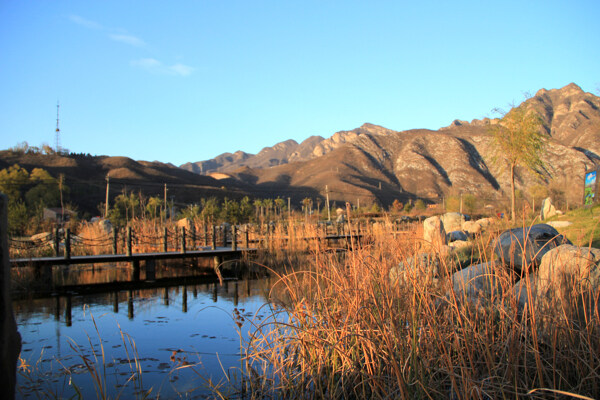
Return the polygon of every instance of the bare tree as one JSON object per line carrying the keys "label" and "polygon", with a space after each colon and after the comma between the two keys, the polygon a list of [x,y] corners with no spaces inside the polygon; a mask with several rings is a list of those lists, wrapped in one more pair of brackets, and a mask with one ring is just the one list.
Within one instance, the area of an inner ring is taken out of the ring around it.
{"label": "bare tree", "polygon": [[499,123],[489,127],[490,131],[493,136],[494,150],[494,161],[498,162],[508,170],[511,186],[511,220],[515,222],[515,170],[517,166],[525,167],[536,173],[540,174],[544,167],[542,157],[544,150],[546,137],[541,131],[542,122],[539,116],[532,110],[528,110],[522,105],[518,107],[513,107],[509,112],[505,113]]}

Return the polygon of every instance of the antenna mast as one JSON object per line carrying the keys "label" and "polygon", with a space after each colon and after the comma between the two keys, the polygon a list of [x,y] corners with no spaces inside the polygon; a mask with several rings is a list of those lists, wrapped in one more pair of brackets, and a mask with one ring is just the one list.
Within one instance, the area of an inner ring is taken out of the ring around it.
{"label": "antenna mast", "polygon": [[56,153],[59,153],[60,151],[60,138],[59,119],[59,104],[57,100],[57,117],[56,122],[55,141],[55,149]]}

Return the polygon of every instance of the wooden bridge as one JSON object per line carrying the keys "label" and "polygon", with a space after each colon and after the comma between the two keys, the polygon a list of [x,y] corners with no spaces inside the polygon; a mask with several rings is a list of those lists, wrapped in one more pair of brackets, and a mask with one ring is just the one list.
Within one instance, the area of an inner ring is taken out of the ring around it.
{"label": "wooden bridge", "polygon": [[[185,227],[181,232],[169,233],[165,227],[163,236],[150,238],[161,242],[150,244],[154,248],[162,248],[162,251],[155,251],[134,253],[133,239],[134,235],[131,228],[127,228],[126,234],[121,238],[124,242],[122,249],[123,253],[118,253],[117,235],[114,231],[112,236],[100,239],[88,239],[72,235],[68,228],[62,238],[57,229],[53,236],[49,236],[35,246],[42,247],[54,247],[55,256],[14,258],[10,260],[12,267],[32,266],[38,268],[56,265],[68,265],[110,263],[130,263],[134,268],[139,268],[140,261],[144,261],[151,268],[156,260],[176,260],[206,258],[213,258],[216,266],[225,258],[241,258],[246,255],[254,254],[259,250],[249,245],[268,241],[269,237],[249,240],[248,231],[242,232],[242,247],[238,248],[238,231],[235,225],[228,236],[227,228],[222,231],[218,241],[217,227],[213,226],[211,235],[205,230],[203,239],[205,246],[199,246],[198,242],[203,237],[196,237],[194,230],[190,235],[186,235]],[[321,236],[297,238],[299,241],[323,240],[327,242],[344,240],[347,242],[358,241],[362,238],[362,234],[331,234]],[[86,241],[88,250],[97,246],[112,247],[112,254],[78,255],[72,255],[72,246],[76,245],[86,248]],[[277,240],[289,241],[288,237],[278,237]],[[149,239],[136,237],[139,242]]]}
{"label": "wooden bridge", "polygon": [[253,254],[257,252],[257,248],[242,248],[236,249],[220,247],[222,248],[195,250],[196,251],[176,252],[177,251],[167,252],[135,253],[129,254],[110,254],[90,255],[63,257],[47,257],[25,258],[12,259],[10,262],[13,267],[33,266],[38,267],[57,265],[91,264],[104,263],[123,263],[127,262],[135,264],[141,261],[146,262],[160,260],[178,260],[198,258],[233,257],[241,257],[246,254]]}

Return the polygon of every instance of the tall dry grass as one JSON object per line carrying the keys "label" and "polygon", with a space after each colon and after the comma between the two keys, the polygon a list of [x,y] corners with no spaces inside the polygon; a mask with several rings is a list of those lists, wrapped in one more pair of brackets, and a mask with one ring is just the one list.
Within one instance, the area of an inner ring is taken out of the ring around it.
{"label": "tall dry grass", "polygon": [[[555,398],[600,398],[600,330],[598,313],[583,326],[556,316],[556,310],[527,309],[521,314],[512,291],[513,279],[502,267],[492,272],[490,279],[495,279],[501,288],[492,301],[475,303],[467,301],[450,291],[450,275],[461,262],[450,257],[443,259],[438,279],[429,279],[431,268],[424,260],[414,268],[403,283],[392,283],[389,278],[390,269],[423,250],[416,231],[400,234],[393,234],[393,225],[383,221],[367,234],[368,242],[343,255],[324,252],[312,252],[304,269],[280,275],[271,296],[276,305],[270,319],[253,326],[251,340],[245,345],[246,377],[244,391],[249,398],[434,398],[452,399]],[[473,251],[481,261],[488,261],[491,235],[485,235],[476,242]]]}

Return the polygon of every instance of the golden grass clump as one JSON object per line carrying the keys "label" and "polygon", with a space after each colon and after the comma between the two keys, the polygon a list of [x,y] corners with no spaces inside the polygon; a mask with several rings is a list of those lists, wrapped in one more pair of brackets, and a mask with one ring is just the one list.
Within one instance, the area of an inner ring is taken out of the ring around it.
{"label": "golden grass clump", "polygon": [[[246,372],[245,391],[252,398],[270,396],[280,398],[450,398],[454,399],[541,398],[600,398],[600,319],[597,315],[584,326],[578,326],[566,320],[554,318],[552,325],[537,323],[546,316],[532,309],[520,311],[513,293],[510,275],[500,268],[491,273],[501,288],[494,301],[479,303],[465,301],[450,289],[450,275],[456,266],[451,259],[443,260],[437,281],[423,279],[429,269],[425,262],[416,265],[403,284],[390,282],[389,270],[422,250],[414,230],[400,234],[393,234],[393,224],[382,223],[365,235],[370,241],[344,254],[311,252],[306,267],[280,276],[270,295],[276,305],[270,319],[254,326],[251,337],[245,347]],[[488,261],[490,237],[484,236],[474,246],[481,261]]]}

